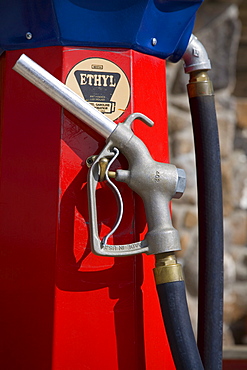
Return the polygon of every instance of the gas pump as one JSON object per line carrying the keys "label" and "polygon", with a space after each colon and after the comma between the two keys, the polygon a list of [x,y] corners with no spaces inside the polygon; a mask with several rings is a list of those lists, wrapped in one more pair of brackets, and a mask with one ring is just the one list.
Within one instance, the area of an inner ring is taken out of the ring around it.
{"label": "gas pump", "polygon": [[[9,7],[4,5],[2,26],[5,32],[0,41],[4,52],[1,57],[1,172],[2,182],[1,195],[2,241],[2,290],[5,302],[1,316],[4,333],[2,360],[3,367],[13,369],[158,369],[198,369],[203,368],[192,331],[184,293],[184,284],[180,265],[176,263],[175,251],[180,249],[179,237],[170,220],[169,202],[173,196],[180,197],[185,189],[185,173],[169,163],[165,82],[165,58],[175,62],[183,56],[189,72],[196,74],[190,84],[208,86],[205,70],[209,70],[209,65],[191,34],[196,11],[202,1],[141,1],[88,2],[82,1],[54,1],[23,3],[16,0],[15,29],[8,30]],[[150,254],[156,254],[155,276],[163,317],[161,313],[152,272],[154,261]],[[194,69],[195,61],[187,55],[192,55],[200,61],[200,68]],[[16,71],[32,82],[35,86],[24,80]],[[44,91],[49,97],[38,91],[37,87]],[[167,335],[163,327],[164,318]],[[184,325],[179,325],[182,317]]]}

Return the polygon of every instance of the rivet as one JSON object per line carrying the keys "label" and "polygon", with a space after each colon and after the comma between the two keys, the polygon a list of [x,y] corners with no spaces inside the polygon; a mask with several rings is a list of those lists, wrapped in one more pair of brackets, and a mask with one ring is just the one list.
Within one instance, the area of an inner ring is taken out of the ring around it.
{"label": "rivet", "polygon": [[26,35],[26,39],[31,40],[33,36],[31,32],[27,32]]}
{"label": "rivet", "polygon": [[152,38],[151,41],[152,46],[155,46],[157,43],[158,42],[156,38]]}

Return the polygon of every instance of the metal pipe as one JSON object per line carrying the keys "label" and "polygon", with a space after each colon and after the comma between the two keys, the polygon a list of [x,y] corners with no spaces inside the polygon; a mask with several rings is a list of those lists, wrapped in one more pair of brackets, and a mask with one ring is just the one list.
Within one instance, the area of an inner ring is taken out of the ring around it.
{"label": "metal pipe", "polygon": [[108,138],[117,126],[114,122],[105,116],[91,105],[81,98],[69,88],[24,54],[17,60],[17,61],[13,68],[17,72],[57,102],[74,115],[96,131],[105,138]]}
{"label": "metal pipe", "polygon": [[210,70],[211,68],[211,64],[206,51],[204,47],[201,42],[197,39],[197,37],[192,34],[187,48],[183,56],[184,66],[185,73],[189,73],[200,70],[200,71],[205,70]]}

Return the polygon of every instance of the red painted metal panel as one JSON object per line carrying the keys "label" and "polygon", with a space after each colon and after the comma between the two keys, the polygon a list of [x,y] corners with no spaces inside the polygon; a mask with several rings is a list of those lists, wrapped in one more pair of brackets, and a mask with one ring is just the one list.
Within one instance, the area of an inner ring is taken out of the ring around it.
{"label": "red painted metal panel", "polygon": [[[92,256],[88,240],[88,214],[86,190],[87,172],[85,161],[88,156],[98,153],[104,145],[104,140],[70,114],[61,110],[59,106],[10,69],[22,51],[14,51],[1,58],[4,72],[4,82],[1,88],[3,107],[1,115],[1,143],[2,147],[1,162],[2,175],[1,200],[1,233],[2,277],[1,290],[6,303],[1,314],[4,328],[4,350],[1,361],[5,367],[11,355],[13,368],[66,370],[89,369],[174,369],[162,322],[152,274],[153,256],[141,256],[118,258]],[[117,64],[125,73],[130,83],[131,93],[130,103],[118,121],[122,121],[132,112],[140,111],[155,121],[155,126],[151,129],[138,122],[134,123],[135,132],[143,139],[156,160],[168,161],[165,77],[164,61],[129,50],[94,50],[52,47],[24,51],[28,55],[64,82],[74,65],[87,58],[103,58]],[[146,229],[143,207],[139,198],[133,195],[125,184],[117,183],[124,198],[125,211],[123,222],[111,241],[116,244],[136,241],[144,236]],[[105,234],[114,223],[117,211],[114,197],[103,183],[98,190],[99,219],[101,236]],[[123,157],[114,166],[126,168],[127,164]],[[78,122],[83,129],[78,129],[74,122]],[[62,134],[60,138],[60,126],[62,122]]]}
{"label": "red painted metal panel", "polygon": [[[60,107],[18,75],[11,69],[22,51],[7,52],[1,56],[1,112],[0,120],[1,130],[1,153],[0,167],[1,171],[0,204],[0,294],[1,298],[0,311],[0,369],[47,369],[51,368],[52,354],[54,303],[55,261],[59,169],[60,137]],[[27,50],[28,55],[44,65],[50,72],[58,76],[57,71],[61,58],[61,49],[45,48],[41,50]]]}

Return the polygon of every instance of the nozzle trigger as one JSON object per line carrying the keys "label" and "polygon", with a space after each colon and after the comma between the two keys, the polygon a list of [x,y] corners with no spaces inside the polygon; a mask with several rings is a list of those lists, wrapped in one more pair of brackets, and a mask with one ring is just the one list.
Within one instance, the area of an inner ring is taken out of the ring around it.
{"label": "nozzle trigger", "polygon": [[[117,229],[121,221],[123,214],[123,201],[120,193],[117,187],[110,179],[108,174],[110,166],[115,160],[119,154],[119,150],[115,147],[111,141],[109,141],[101,153],[95,159],[88,173],[88,194],[90,235],[91,247],[94,254],[106,256],[126,256],[146,252],[148,251],[147,243],[145,240],[129,244],[119,245],[113,245],[107,244],[108,239]],[[105,174],[105,178],[108,184],[113,190],[119,206],[119,210],[117,220],[112,230],[100,241],[98,230],[97,208],[96,201],[96,188],[100,178],[99,163],[101,159],[106,157],[107,158],[111,158],[106,168]]]}

